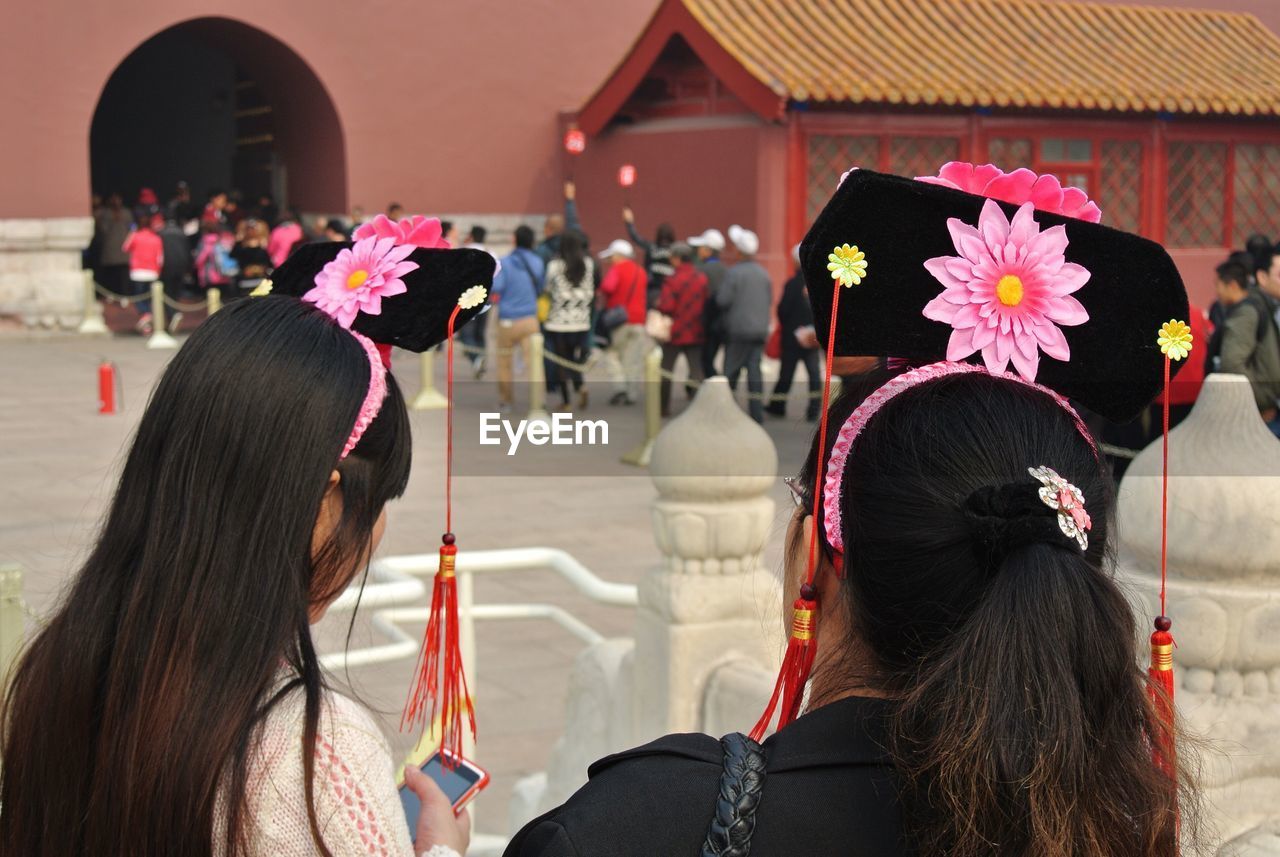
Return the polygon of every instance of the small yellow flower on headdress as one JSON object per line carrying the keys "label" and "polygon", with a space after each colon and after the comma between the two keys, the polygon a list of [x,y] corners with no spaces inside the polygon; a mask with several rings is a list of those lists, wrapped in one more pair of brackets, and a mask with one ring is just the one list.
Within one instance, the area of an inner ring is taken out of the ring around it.
{"label": "small yellow flower on headdress", "polygon": [[864,253],[855,245],[843,244],[835,247],[833,251],[828,257],[829,261],[827,267],[833,278],[843,286],[848,287],[860,283],[867,275],[867,263]]}
{"label": "small yellow flower on headdress", "polygon": [[264,278],[257,287],[250,292],[250,297],[261,297],[269,295],[271,293],[273,286],[272,280],[268,278]]}
{"label": "small yellow flower on headdress", "polygon": [[1157,342],[1162,353],[1172,360],[1177,361],[1186,358],[1192,348],[1192,335],[1189,326],[1184,322],[1177,320],[1171,320],[1161,326]]}
{"label": "small yellow flower on headdress", "polygon": [[486,288],[482,285],[475,285],[466,290],[458,299],[458,305],[465,309],[470,309],[480,305],[485,301],[487,294]]}

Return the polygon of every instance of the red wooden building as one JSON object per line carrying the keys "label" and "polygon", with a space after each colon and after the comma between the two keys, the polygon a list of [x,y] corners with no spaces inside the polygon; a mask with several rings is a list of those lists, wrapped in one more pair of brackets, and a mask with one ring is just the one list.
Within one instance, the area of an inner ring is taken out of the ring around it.
{"label": "red wooden building", "polygon": [[[944,161],[958,159],[1053,172],[1099,201],[1107,224],[1145,234],[1170,248],[1199,304],[1209,299],[1211,266],[1252,233],[1280,234],[1280,39],[1251,15],[1158,7],[982,0],[664,0],[621,63],[578,112],[563,117],[587,133],[586,152],[565,164],[579,178],[584,211],[607,212],[630,202],[644,231],[669,218],[682,234],[739,222],[761,232],[764,260],[779,276],[785,271],[787,248],[797,242],[845,169],[857,165],[907,175],[932,174]],[[639,179],[628,191],[617,186],[615,175],[623,163],[635,164]]]}

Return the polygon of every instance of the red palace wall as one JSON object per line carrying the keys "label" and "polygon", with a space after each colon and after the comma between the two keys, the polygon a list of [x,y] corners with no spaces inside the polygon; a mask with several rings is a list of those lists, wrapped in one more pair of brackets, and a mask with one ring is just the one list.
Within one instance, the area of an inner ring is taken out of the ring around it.
{"label": "red palace wall", "polygon": [[[207,17],[230,18],[262,32],[234,39],[227,49],[262,79],[263,87],[289,95],[298,90],[289,76],[310,70],[334,107],[272,99],[277,107],[321,140],[318,146],[295,134],[291,177],[308,170],[316,187],[298,191],[298,202],[335,211],[351,202],[375,211],[394,198],[413,210],[496,212],[543,211],[557,198],[558,112],[577,106],[608,74],[648,19],[657,0],[458,0],[449,4],[379,0],[354,4],[332,0],[120,0],[110,3],[50,0],[9,16],[0,31],[0,114],[7,118],[0,144],[0,218],[86,215],[89,191],[89,130],[99,95],[114,70],[141,42],[181,22]],[[345,182],[341,164],[307,163],[306,148],[333,155],[332,135],[340,133],[345,144]],[[284,44],[291,53],[260,49],[264,34]]]}
{"label": "red palace wall", "polygon": [[[278,146],[289,165],[292,197],[305,208],[335,210],[357,203],[372,211],[395,198],[414,211],[544,212],[555,206],[565,166],[560,146],[561,114],[580,106],[620,62],[657,5],[657,0],[472,0],[447,5],[373,0],[355,6],[336,0],[121,0],[109,4],[51,0],[10,17],[0,32],[0,114],[7,118],[0,149],[0,218],[84,215],[89,189],[89,130],[100,93],[115,69],[139,44],[170,27],[199,18],[230,19],[204,25],[204,31],[273,92],[277,119],[294,133],[281,133]],[[641,178],[631,197],[646,233],[664,216],[673,219],[680,234],[739,221],[760,231],[770,267],[780,277],[795,229],[787,223],[787,128],[765,125],[749,115],[672,119],[663,134],[615,129],[591,140],[578,168],[584,212],[596,243],[620,231],[621,192],[614,177],[619,162],[635,162]],[[1274,29],[1280,29],[1280,4],[1272,0],[1158,0],[1159,4],[1253,11]],[[1195,288],[1203,280],[1203,263],[1192,259]]]}
{"label": "red palace wall", "polygon": [[[579,206],[594,247],[604,247],[612,238],[625,236],[620,210],[627,203],[634,209],[641,234],[651,239],[659,222],[671,222],[681,240],[713,226],[724,232],[735,223],[757,231],[763,240],[760,260],[777,278],[786,268],[780,248],[784,225],[785,176],[780,173],[785,153],[785,130],[745,116],[654,122],[639,128],[615,130],[590,142],[586,152],[570,164],[579,189]],[[624,163],[636,166],[637,182],[629,191],[618,184],[618,167]]]}

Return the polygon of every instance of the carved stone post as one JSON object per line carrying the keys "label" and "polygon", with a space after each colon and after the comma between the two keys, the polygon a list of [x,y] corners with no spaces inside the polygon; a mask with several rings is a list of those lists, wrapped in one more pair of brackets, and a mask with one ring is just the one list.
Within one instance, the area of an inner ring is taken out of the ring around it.
{"label": "carved stone post", "polygon": [[776,478],[777,455],[770,437],[737,406],[722,376],[705,381],[691,406],[657,435],[649,469],[660,496],[653,504],[654,532],[663,560],[639,583],[635,638],[606,640],[585,649],[576,659],[570,681],[566,731],[554,746],[548,770],[519,781],[510,808],[511,830],[563,801],[586,781],[587,766],[597,759],[670,732],[702,731],[707,710],[718,728],[747,730],[761,710],[768,691],[761,684],[770,680],[779,660],[776,639],[781,631],[778,585],[772,572],[762,566],[761,552],[774,524],[774,503],[766,494]]}
{"label": "carved stone post", "polygon": [[[1223,840],[1246,835],[1255,843],[1261,826],[1280,825],[1280,444],[1260,420],[1248,382],[1240,375],[1210,375],[1190,416],[1170,434],[1168,613],[1174,623],[1177,710],[1184,724],[1194,733],[1209,739],[1202,774],[1213,822]],[[1144,642],[1158,608],[1161,441],[1156,441],[1134,460],[1121,485],[1118,508],[1121,573],[1138,595]]]}
{"label": "carved stone post", "polygon": [[636,738],[641,741],[668,732],[692,731],[701,729],[701,705],[709,678],[720,665],[745,659],[766,663],[776,662],[765,631],[776,626],[778,596],[776,576],[762,565],[762,550],[774,522],[775,503],[767,495],[777,474],[777,454],[770,437],[737,406],[723,376],[705,381],[691,406],[660,433],[651,452],[650,475],[660,495],[652,507],[655,538],[665,561],[640,582],[634,655]]}

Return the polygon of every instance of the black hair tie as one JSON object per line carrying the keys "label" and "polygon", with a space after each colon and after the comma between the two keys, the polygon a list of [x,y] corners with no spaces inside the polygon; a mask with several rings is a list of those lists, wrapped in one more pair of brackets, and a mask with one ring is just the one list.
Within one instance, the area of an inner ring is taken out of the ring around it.
{"label": "black hair tie", "polygon": [[960,506],[971,536],[974,552],[980,562],[996,569],[1013,550],[1032,544],[1043,543],[1074,549],[1075,543],[1063,534],[1058,524],[1056,511],[1039,499],[1037,482],[1031,480],[995,486],[984,486],[974,491]]}

